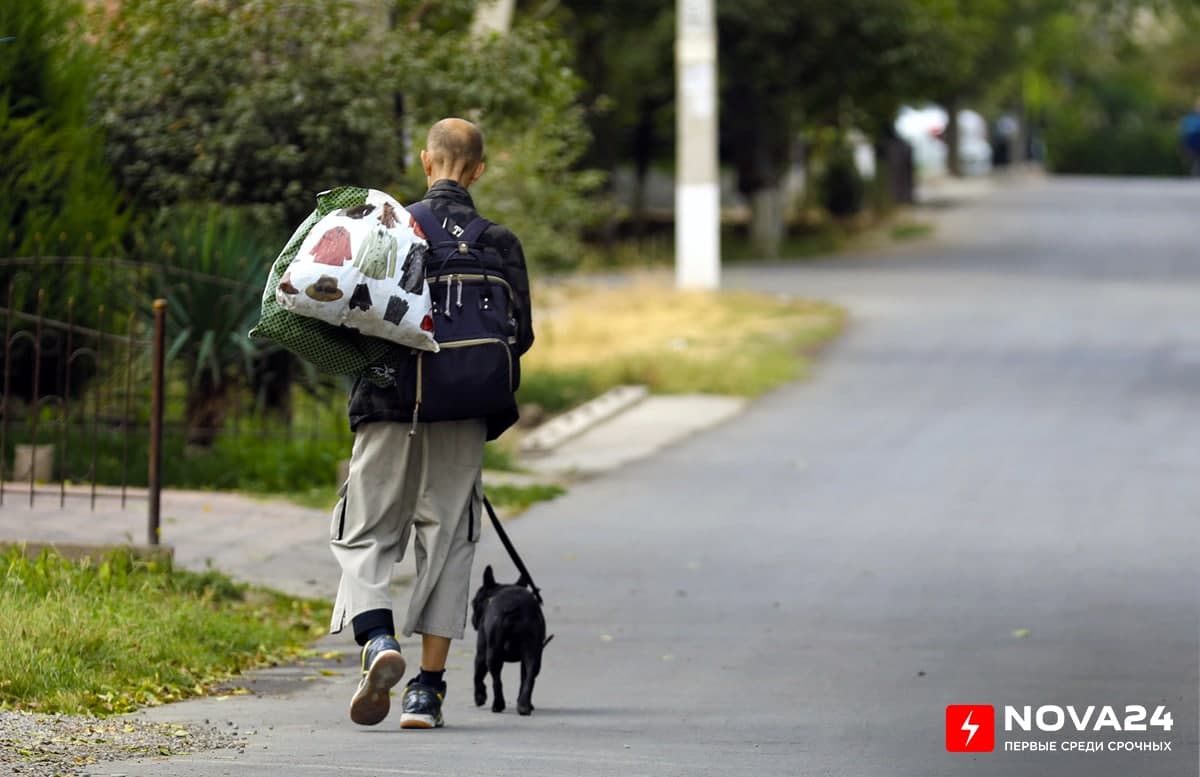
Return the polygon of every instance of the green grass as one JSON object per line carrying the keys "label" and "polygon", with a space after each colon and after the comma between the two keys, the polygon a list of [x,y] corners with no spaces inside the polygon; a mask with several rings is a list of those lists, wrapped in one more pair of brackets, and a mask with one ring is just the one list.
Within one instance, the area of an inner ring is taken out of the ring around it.
{"label": "green grass", "polygon": [[[521,512],[536,502],[551,500],[565,493],[564,489],[556,485],[546,484],[518,485],[502,484],[486,485],[486,497],[496,508],[510,512]],[[336,490],[331,488],[312,488],[307,490],[290,492],[285,496],[291,502],[307,507],[324,510],[332,510],[338,499]],[[269,497],[277,495],[265,493],[259,496]]]}
{"label": "green grass", "polygon": [[565,489],[557,485],[549,484],[515,485],[507,484],[494,484],[485,486],[486,495],[489,501],[497,508],[511,512],[521,512],[536,502],[552,500],[566,493]]}
{"label": "green grass", "polygon": [[619,384],[640,384],[659,394],[704,393],[754,397],[806,374],[813,350],[837,335],[845,323],[844,311],[826,303],[783,296],[733,292],[681,292],[661,282],[636,281],[620,287],[563,286],[542,290],[540,298],[547,313],[536,345],[523,360],[521,401],[537,403],[552,413],[572,407]]}
{"label": "green grass", "polygon": [[[586,248],[581,259],[581,271],[596,271],[673,266],[674,260],[674,238],[668,229],[661,230],[641,238],[628,238],[616,241],[609,245],[591,245]],[[790,227],[783,239],[778,256],[783,259],[802,259],[835,254],[845,249],[859,229],[832,221]],[[721,260],[728,263],[762,260],[763,256],[754,250],[744,226],[726,225],[721,229]]]}
{"label": "green grass", "polygon": [[17,548],[0,554],[0,632],[6,636],[5,650],[0,651],[0,707],[50,713],[119,714],[141,707],[203,694],[240,671],[297,657],[305,644],[322,632],[329,607],[235,584],[217,572],[194,573],[174,568],[170,563],[138,560],[123,550],[98,561],[71,562],[47,552],[29,560]]}
{"label": "green grass", "polygon": [[556,413],[570,409],[596,396],[603,391],[603,381],[597,377],[594,371],[586,368],[555,370],[537,369],[525,370],[517,397],[521,403],[533,403],[539,405],[547,412]]}
{"label": "green grass", "polygon": [[927,237],[934,232],[934,228],[932,224],[920,222],[908,221],[902,221],[893,225],[890,230],[890,234],[891,238],[898,241],[911,240]]}
{"label": "green grass", "polygon": [[[280,430],[264,431],[243,428],[237,435],[228,429],[210,449],[188,448],[180,432],[163,435],[163,482],[167,488],[240,491],[261,495],[285,495],[302,503],[320,499],[320,493],[336,491],[338,463],[350,457],[353,437],[347,428],[332,427],[318,436],[296,433],[290,438]],[[38,444],[56,445],[56,478],[65,477],[69,482],[90,483],[94,454],[97,482],[102,485],[122,485],[123,461],[128,460],[127,486],[146,486],[148,471],[148,432],[144,429],[133,429],[128,439],[117,429],[103,428],[94,436],[89,428],[74,427],[68,430],[65,448],[57,428],[41,429]],[[512,471],[518,468],[513,456],[505,447],[490,443],[485,448],[484,462],[487,469]],[[13,445],[27,443],[28,431],[22,425],[11,430],[6,461],[13,461]]]}

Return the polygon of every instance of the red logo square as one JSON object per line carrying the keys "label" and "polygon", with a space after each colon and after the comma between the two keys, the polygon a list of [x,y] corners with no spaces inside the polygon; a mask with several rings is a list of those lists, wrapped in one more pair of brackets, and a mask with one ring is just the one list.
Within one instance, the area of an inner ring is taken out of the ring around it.
{"label": "red logo square", "polygon": [[995,744],[995,717],[994,708],[989,705],[949,705],[946,709],[946,749],[950,752],[993,752]]}

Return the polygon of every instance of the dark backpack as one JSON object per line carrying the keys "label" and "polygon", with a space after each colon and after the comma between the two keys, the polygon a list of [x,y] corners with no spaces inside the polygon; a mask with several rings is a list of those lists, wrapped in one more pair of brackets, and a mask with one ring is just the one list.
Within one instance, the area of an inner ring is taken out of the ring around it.
{"label": "dark backpack", "polygon": [[430,422],[482,418],[514,408],[520,377],[519,360],[514,350],[517,340],[517,325],[513,291],[504,276],[499,253],[478,243],[490,222],[478,216],[464,228],[454,225],[452,235],[423,201],[406,207],[429,241],[423,269],[433,298],[433,334],[441,349],[437,353],[419,352],[417,358],[414,421]]}

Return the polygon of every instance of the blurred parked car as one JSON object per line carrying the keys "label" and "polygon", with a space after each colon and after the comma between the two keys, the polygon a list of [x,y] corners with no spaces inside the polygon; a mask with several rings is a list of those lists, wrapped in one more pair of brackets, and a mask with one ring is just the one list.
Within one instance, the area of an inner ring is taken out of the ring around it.
{"label": "blurred parked car", "polygon": [[[947,174],[947,146],[943,138],[948,118],[946,111],[937,105],[917,109],[906,106],[901,109],[894,125],[898,134],[913,146],[915,164],[921,174],[927,176],[938,176]],[[989,142],[986,122],[980,114],[971,110],[964,109],[958,112],[959,136],[959,158],[961,171],[965,175],[984,175],[992,170],[992,148]]]}

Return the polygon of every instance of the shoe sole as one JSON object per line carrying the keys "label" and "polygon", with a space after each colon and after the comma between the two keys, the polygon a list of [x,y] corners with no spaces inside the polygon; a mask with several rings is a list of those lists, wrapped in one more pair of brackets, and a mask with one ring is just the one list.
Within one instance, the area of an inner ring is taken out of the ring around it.
{"label": "shoe sole", "polygon": [[352,699],[350,707],[350,717],[353,722],[360,725],[376,725],[385,719],[390,709],[390,690],[402,679],[407,664],[399,652],[390,649],[381,653],[376,657],[366,675],[366,681],[362,683]]}
{"label": "shoe sole", "polygon": [[408,713],[404,713],[401,717],[400,726],[403,729],[433,729],[441,726],[433,716]]}

